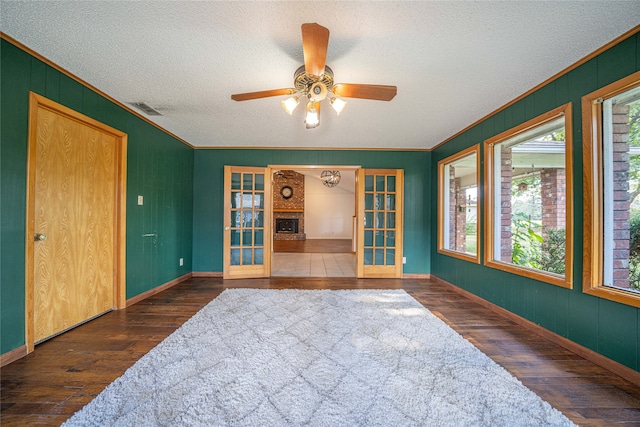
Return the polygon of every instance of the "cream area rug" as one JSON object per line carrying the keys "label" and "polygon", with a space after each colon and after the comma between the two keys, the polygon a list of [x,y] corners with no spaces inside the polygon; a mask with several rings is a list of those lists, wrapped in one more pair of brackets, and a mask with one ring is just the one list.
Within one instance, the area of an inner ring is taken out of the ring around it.
{"label": "cream area rug", "polygon": [[402,290],[276,290],[233,289],[226,290],[135,364],[67,422],[66,426],[430,426],[573,426],[572,422],[540,398]]}

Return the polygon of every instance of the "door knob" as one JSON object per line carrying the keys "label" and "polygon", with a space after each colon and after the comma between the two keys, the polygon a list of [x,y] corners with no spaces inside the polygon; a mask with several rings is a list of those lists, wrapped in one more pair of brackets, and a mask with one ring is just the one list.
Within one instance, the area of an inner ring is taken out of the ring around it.
{"label": "door knob", "polygon": [[47,239],[47,236],[44,234],[39,233],[35,233],[34,237],[34,241],[43,241]]}

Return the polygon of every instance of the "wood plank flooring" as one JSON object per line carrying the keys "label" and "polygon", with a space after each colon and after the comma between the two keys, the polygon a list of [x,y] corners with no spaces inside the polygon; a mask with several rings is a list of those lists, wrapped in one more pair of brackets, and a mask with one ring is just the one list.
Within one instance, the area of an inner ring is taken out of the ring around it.
{"label": "wood plank flooring", "polygon": [[273,240],[273,252],[302,253],[352,253],[352,241],[349,239],[309,239],[300,241],[290,240]]}
{"label": "wood plank flooring", "polygon": [[576,423],[583,426],[640,425],[640,388],[459,295],[450,286],[426,280],[363,279],[309,279],[279,278],[226,281],[220,278],[199,278],[186,281],[123,310],[112,312],[37,346],[35,352],[3,368],[1,372],[0,400],[1,404],[0,421],[1,426],[28,425],[58,425],[91,400],[130,366],[225,289],[235,287],[305,289],[404,289],[444,321],[513,374],[523,383]]}

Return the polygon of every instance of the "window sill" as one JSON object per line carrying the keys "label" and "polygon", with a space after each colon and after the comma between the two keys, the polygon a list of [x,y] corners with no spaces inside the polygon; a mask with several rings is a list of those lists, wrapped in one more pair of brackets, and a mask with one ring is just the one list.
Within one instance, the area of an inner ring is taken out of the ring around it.
{"label": "window sill", "polygon": [[518,266],[511,264],[493,260],[485,260],[485,266],[515,274],[546,283],[569,289],[573,289],[573,285],[571,279],[554,273],[548,273],[538,270]]}
{"label": "window sill", "polygon": [[619,289],[603,286],[599,286],[595,287],[585,286],[583,292],[590,295],[605,299],[624,304],[635,307],[640,308],[640,294],[637,294]]}
{"label": "window sill", "polygon": [[477,264],[480,264],[480,260],[479,253],[475,255],[461,252],[453,251],[445,249],[438,249],[437,252],[441,254]]}

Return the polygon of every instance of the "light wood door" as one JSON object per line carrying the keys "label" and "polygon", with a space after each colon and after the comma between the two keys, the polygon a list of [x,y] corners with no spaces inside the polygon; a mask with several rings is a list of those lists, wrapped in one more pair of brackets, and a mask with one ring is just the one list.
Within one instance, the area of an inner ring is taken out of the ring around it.
{"label": "light wood door", "polygon": [[32,98],[30,117],[29,178],[29,212],[27,268],[32,287],[27,293],[32,312],[32,335],[28,341],[37,343],[118,306],[117,271],[121,266],[119,254],[120,210],[119,192],[122,176],[120,155],[123,133],[103,126],[97,127],[94,121],[40,97]]}
{"label": "light wood door", "polygon": [[360,169],[358,173],[357,186],[357,199],[358,223],[356,260],[357,266],[357,277],[362,278],[402,278],[403,238],[403,191],[404,175],[402,169]]}
{"label": "light wood door", "polygon": [[271,206],[271,175],[268,168],[225,166],[224,177],[224,260],[223,275],[224,279],[269,277],[271,272],[271,235],[272,229],[270,208],[265,208]]}

